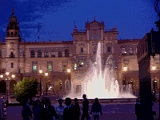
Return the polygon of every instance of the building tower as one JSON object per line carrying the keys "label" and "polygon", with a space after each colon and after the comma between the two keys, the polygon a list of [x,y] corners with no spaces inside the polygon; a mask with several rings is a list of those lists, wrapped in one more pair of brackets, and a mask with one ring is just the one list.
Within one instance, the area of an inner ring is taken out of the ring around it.
{"label": "building tower", "polygon": [[17,20],[17,18],[14,13],[14,9],[12,9],[12,13],[10,17],[9,18],[9,23],[6,30],[6,38],[5,36],[6,44],[6,57],[8,58],[8,62],[6,68],[11,68],[13,69],[9,72],[17,71],[19,69],[18,66],[19,50],[20,34],[20,30]]}

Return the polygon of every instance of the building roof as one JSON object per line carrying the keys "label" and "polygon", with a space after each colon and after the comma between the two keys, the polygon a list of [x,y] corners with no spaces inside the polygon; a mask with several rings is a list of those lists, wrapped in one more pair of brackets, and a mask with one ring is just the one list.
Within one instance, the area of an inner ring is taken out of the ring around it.
{"label": "building roof", "polygon": [[73,42],[74,41],[46,41],[42,42],[20,42],[20,44],[31,45],[41,45],[44,44],[42,45],[51,44],[71,44],[72,46]]}
{"label": "building roof", "polygon": [[141,39],[120,39],[119,41],[118,39],[118,44],[131,43],[137,43],[138,44]]}

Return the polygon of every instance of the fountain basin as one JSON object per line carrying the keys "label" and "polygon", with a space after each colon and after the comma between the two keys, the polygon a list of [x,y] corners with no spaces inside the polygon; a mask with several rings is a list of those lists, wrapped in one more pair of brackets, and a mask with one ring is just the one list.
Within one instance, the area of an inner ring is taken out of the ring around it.
{"label": "fountain basin", "polygon": [[[101,104],[105,104],[104,103],[108,104],[115,103],[113,104],[126,103],[135,103],[137,98],[100,98],[99,101]],[[95,99],[88,99],[90,104],[92,104],[93,103]],[[83,101],[83,99],[78,99],[80,105]],[[75,99],[72,99],[72,103],[74,100]]]}

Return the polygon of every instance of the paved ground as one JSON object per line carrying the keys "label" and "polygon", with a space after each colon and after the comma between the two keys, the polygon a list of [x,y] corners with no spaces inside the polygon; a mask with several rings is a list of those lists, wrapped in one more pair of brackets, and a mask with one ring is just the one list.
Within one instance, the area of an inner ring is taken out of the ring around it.
{"label": "paved ground", "polygon": [[[103,104],[103,114],[100,119],[101,120],[136,120],[136,118],[134,114],[134,104],[109,104],[107,105]],[[20,115],[22,107],[23,106],[18,106],[14,107],[12,106],[11,108],[11,106],[7,108],[8,115],[8,119],[6,120],[22,120],[21,116]],[[154,120],[159,120],[157,119],[158,117],[158,111],[159,113],[158,103],[155,103],[153,107],[153,110],[157,111],[157,115],[155,117],[156,119]]]}

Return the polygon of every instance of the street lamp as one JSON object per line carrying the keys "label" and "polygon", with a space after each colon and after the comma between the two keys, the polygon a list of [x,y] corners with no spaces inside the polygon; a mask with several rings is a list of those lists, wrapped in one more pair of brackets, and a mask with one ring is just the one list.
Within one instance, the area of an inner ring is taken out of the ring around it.
{"label": "street lamp", "polygon": [[67,73],[70,73],[71,71],[71,69],[67,69]]}
{"label": "street lamp", "polygon": [[[47,78],[46,79],[46,96],[48,91]],[[48,73],[47,72],[43,75],[45,75],[45,77],[48,77]]]}
{"label": "street lamp", "polygon": [[[123,67],[123,71],[126,73],[128,71],[128,67]],[[126,79],[126,75],[124,75],[125,79],[124,82],[125,80],[125,87],[124,88],[126,92],[126,84],[127,80]]]}
{"label": "street lamp", "polygon": [[152,71],[156,70],[156,66],[152,66],[151,69]]}
{"label": "street lamp", "polygon": [[[9,92],[9,83],[8,83],[10,79],[9,74],[11,73],[7,72],[4,74],[6,74],[6,79],[5,79],[7,83],[6,86],[6,91],[7,101],[7,105],[8,103],[9,98],[8,100]],[[13,79],[16,77],[13,73],[11,76],[12,80]],[[4,75],[0,75],[0,79],[1,78],[5,77]]]}
{"label": "street lamp", "polygon": [[40,75],[40,97],[42,94],[42,85],[41,74],[44,72],[40,69],[39,71]]}

